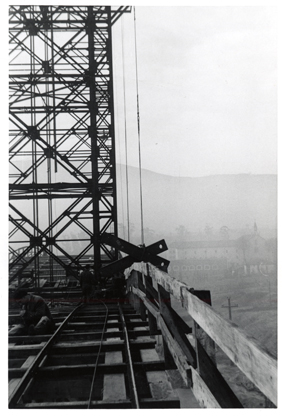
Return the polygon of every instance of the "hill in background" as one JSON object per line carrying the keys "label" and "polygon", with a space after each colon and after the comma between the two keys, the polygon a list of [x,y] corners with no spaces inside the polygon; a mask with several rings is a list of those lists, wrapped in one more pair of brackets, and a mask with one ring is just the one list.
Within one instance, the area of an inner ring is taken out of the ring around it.
{"label": "hill in background", "polygon": [[[254,175],[248,174],[208,176],[195,178],[189,177],[176,177],[159,174],[148,170],[142,170],[142,183],[144,228],[149,228],[159,233],[167,233],[172,232],[181,225],[194,232],[202,232],[207,224],[217,231],[224,225],[232,229],[241,229],[247,227],[252,227],[255,221],[260,231],[264,229],[276,229],[277,213],[277,175]],[[128,187],[130,212],[129,217],[131,222],[140,227],[140,212],[139,169],[132,167],[128,167]],[[119,219],[122,223],[126,213],[126,170],[124,165],[117,165]]]}
{"label": "hill in background", "polygon": [[[144,228],[151,232],[152,241],[144,241],[148,243],[155,241],[157,236],[166,237],[175,232],[178,227],[182,226],[195,235],[203,233],[207,225],[217,233],[222,226],[226,226],[231,230],[252,228],[255,221],[262,236],[266,238],[273,237],[277,226],[277,175],[254,175],[248,174],[208,176],[202,177],[176,177],[160,174],[147,170],[142,170],[142,189]],[[139,169],[134,167],[128,167],[129,222],[133,224],[135,242],[140,243],[140,225],[141,221]],[[118,222],[126,226],[127,222],[127,198],[126,169],[124,165],[117,165],[117,194]],[[59,165],[58,173],[53,174],[53,182],[73,182],[74,178]],[[46,182],[46,169],[41,165],[38,170],[38,181]],[[68,201],[56,200],[56,213],[61,212],[66,204],[69,205]],[[25,213],[27,202],[23,200],[17,203],[17,207]],[[24,172],[30,165],[27,159],[22,161],[21,167]],[[31,177],[27,177],[25,183],[31,182]]]}

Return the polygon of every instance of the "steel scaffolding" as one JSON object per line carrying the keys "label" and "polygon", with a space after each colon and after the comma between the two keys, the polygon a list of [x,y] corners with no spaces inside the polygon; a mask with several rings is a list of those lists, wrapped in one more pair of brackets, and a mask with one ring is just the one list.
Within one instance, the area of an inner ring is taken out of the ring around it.
{"label": "steel scaffolding", "polygon": [[99,238],[105,232],[117,235],[117,220],[115,150],[111,29],[114,22],[125,12],[130,11],[130,7],[85,6],[10,6],[10,152],[9,156],[10,166],[10,233],[9,237],[10,259],[10,282],[32,267],[36,283],[40,275],[40,258],[47,258],[50,266],[50,281],[54,275],[54,264],[59,264],[68,272],[73,273],[86,254],[94,264],[95,272],[99,274],[100,267],[117,259],[117,250],[110,250]]}

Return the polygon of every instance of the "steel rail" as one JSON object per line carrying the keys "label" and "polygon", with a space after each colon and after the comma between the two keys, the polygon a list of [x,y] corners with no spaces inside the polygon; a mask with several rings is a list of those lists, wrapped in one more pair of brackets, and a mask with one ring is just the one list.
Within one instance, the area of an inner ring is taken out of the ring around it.
{"label": "steel rail", "polygon": [[77,311],[82,305],[80,302],[73,310],[65,319],[48,341],[40,351],[37,356],[33,363],[27,370],[19,383],[17,387],[11,395],[9,399],[9,408],[11,409],[16,408],[17,403],[24,391],[30,381],[35,374],[39,366],[43,359],[48,353],[50,349],[53,345],[57,337],[61,332],[64,328],[70,319]]}
{"label": "steel rail", "polygon": [[129,386],[131,397],[131,403],[133,408],[141,409],[140,408],[140,407],[137,390],[134,373],[133,364],[130,349],[130,345],[129,340],[128,333],[124,316],[120,303],[118,303],[120,316],[121,320],[124,337],[125,347],[125,353],[127,364],[129,380],[130,381]]}
{"label": "steel rail", "polygon": [[99,301],[105,306],[106,310],[106,314],[103,328],[101,336],[100,344],[99,349],[97,355],[96,361],[93,374],[91,385],[89,397],[88,404],[87,408],[90,409],[91,407],[91,401],[93,393],[95,379],[96,377],[96,373],[98,365],[100,355],[102,346],[103,339],[107,322],[108,318],[108,312],[109,312],[108,308],[105,303],[100,300]]}

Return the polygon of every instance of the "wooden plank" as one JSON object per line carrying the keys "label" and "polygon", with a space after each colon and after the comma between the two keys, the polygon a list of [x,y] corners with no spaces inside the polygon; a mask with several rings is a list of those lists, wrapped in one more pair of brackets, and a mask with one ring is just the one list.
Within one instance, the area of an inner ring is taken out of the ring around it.
{"label": "wooden plank", "polygon": [[192,389],[178,387],[174,387],[175,391],[180,400],[180,408],[183,409],[198,409],[201,407],[200,406],[193,393]]}
{"label": "wooden plank", "polygon": [[277,405],[277,361],[259,346],[256,340],[250,337],[235,324],[224,319],[208,305],[200,300],[189,292],[182,293],[187,302],[187,310],[192,317],[200,326],[216,343],[237,366],[273,403]]}
{"label": "wooden plank", "polygon": [[[81,375],[89,375],[93,374],[95,368],[95,364],[81,364],[77,365],[62,365],[46,366],[37,371],[37,377],[40,378],[51,379],[63,377],[71,377],[74,373],[76,376]],[[126,363],[112,363],[110,364],[99,364],[97,368],[97,372],[101,374],[107,374],[126,373]],[[14,368],[9,370],[9,376],[11,379],[21,377],[25,374],[26,368]]]}
{"label": "wooden plank", "polygon": [[[105,374],[104,377],[103,400],[108,401],[117,401],[126,399],[126,392],[124,374]],[[105,358],[105,364],[111,364],[112,367],[115,364],[119,364],[123,362],[122,355],[122,351],[116,351],[112,352],[107,352]]]}
{"label": "wooden plank", "polygon": [[36,354],[41,350],[42,346],[41,344],[36,344],[38,345],[16,345],[9,348],[9,358],[13,358],[28,357],[29,355],[33,355]]}
{"label": "wooden plank", "polygon": [[179,409],[180,407],[180,401],[178,397],[174,397],[172,398],[163,398],[162,400],[158,400],[153,398],[141,398],[140,401],[140,408],[143,409],[168,409],[172,408],[175,409],[175,408]]}
{"label": "wooden plank", "polygon": [[158,324],[160,327],[164,338],[172,356],[179,371],[185,383],[189,388],[191,384],[190,367],[187,361],[187,359],[176,340],[172,336],[164,320],[160,315],[158,319]]}
{"label": "wooden plank", "polygon": [[[162,340],[162,346],[164,359],[166,367],[166,369],[176,369],[177,367],[174,359],[167,344],[165,337],[163,337]],[[171,305],[171,301],[169,292],[168,292],[160,285],[158,285],[158,299],[160,311],[161,314],[163,314],[164,306],[165,304],[170,305]]]}
{"label": "wooden plank", "polygon": [[134,321],[126,322],[127,328],[130,329],[134,329],[140,327],[138,328],[143,327],[145,327],[143,326],[147,327],[145,322],[141,320],[139,321]]}
{"label": "wooden plank", "polygon": [[115,327],[111,327],[113,328],[107,328],[106,331],[107,333],[112,332],[120,332],[119,328]]}
{"label": "wooden plank", "polygon": [[25,361],[22,365],[21,368],[27,368],[32,364],[36,357],[36,355],[30,355]]}
{"label": "wooden plank", "polygon": [[[58,343],[53,346],[53,351],[56,352],[68,350],[68,353],[77,352],[87,352],[100,347],[100,341],[84,341],[79,340],[78,342],[62,342]],[[36,354],[42,349],[42,344],[37,345],[25,345],[15,346],[9,349],[9,357],[12,358],[26,357],[30,355]],[[108,340],[102,342],[102,349],[104,350],[123,349],[124,342],[120,340]],[[150,345],[154,344],[152,340]],[[141,345],[143,345],[141,341]],[[138,343],[135,344],[138,345]]]}
{"label": "wooden plank", "polygon": [[[146,298],[147,298],[157,307],[156,300],[158,297],[158,292],[153,288],[152,284],[152,280],[147,269],[147,276],[143,273],[145,284],[145,292]],[[157,323],[156,319],[153,314],[149,311],[148,312],[148,320],[150,332],[150,335],[157,335],[158,331]]]}
{"label": "wooden plank", "polygon": [[198,369],[198,372],[215,399],[216,399],[219,404],[221,408],[243,408],[243,407],[239,400],[221,374],[214,363],[205,350],[199,341],[197,341],[198,356],[200,364],[200,369]]}
{"label": "wooden plank", "polygon": [[[72,353],[76,354],[81,353],[87,353],[94,352],[99,349],[100,342],[80,342],[76,343],[70,342],[71,343],[64,342],[66,343],[55,344],[52,351],[57,354],[62,353],[66,351],[70,354]],[[113,340],[102,341],[102,351],[106,351],[121,350],[124,348],[124,341],[120,340],[113,339]],[[145,341],[136,339],[137,340],[131,340],[131,346],[137,349],[144,348],[142,349],[149,348],[153,348],[155,344],[155,340],[150,339]]]}
{"label": "wooden plank", "polygon": [[192,328],[184,321],[183,320],[178,314],[171,306],[169,309],[173,319],[177,322],[177,327],[178,327],[180,332],[184,334],[189,334],[193,332]]}
{"label": "wooden plank", "polygon": [[160,361],[160,358],[158,354],[155,349],[144,349],[146,350],[141,349],[140,351],[142,362],[156,361]]}
{"label": "wooden plank", "polygon": [[[140,315],[142,320],[145,321],[147,320],[146,308],[143,301],[141,301],[140,304]],[[143,292],[145,292],[145,288],[142,279],[142,275],[140,272],[138,275],[138,288]]]}
{"label": "wooden plank", "polygon": [[21,366],[24,362],[26,358],[10,358],[9,356],[8,362],[8,366],[9,370],[11,368],[20,368]]}
{"label": "wooden plank", "polygon": [[126,392],[124,374],[110,374],[104,376],[103,400],[104,401],[122,401],[126,399]]}
{"label": "wooden plank", "polygon": [[11,395],[17,387],[19,383],[21,380],[21,378],[14,378],[10,380],[8,387],[9,395],[9,399]]}
{"label": "wooden plank", "polygon": [[164,303],[162,305],[162,315],[164,319],[172,334],[180,346],[182,350],[186,356],[189,363],[194,367],[196,367],[196,354],[194,349],[187,338],[186,339],[185,333],[181,331],[179,327],[181,326],[178,319],[177,320],[177,315],[173,315],[172,310],[169,306]]}
{"label": "wooden plank", "polygon": [[158,300],[159,306],[162,312],[162,308],[163,304],[170,305],[171,305],[171,301],[170,294],[163,286],[159,285],[158,286]]}
{"label": "wooden plank", "polygon": [[193,392],[196,399],[201,407],[206,408],[221,408],[219,404],[216,400],[211,392],[201,377],[195,369],[187,363],[186,357],[183,354],[180,347],[177,343],[173,338],[168,330],[165,322],[161,316],[159,319],[159,323],[162,329],[163,334],[166,338],[168,346],[173,355],[177,365],[179,371],[187,387],[192,387]]}
{"label": "wooden plank", "polygon": [[[158,293],[156,289],[151,285],[147,279],[148,279],[148,276],[145,276],[145,281],[146,285],[145,285],[147,293],[146,292],[146,296],[150,299],[150,301],[158,301]],[[151,299],[149,298],[150,295],[153,298]]]}
{"label": "wooden plank", "polygon": [[195,397],[201,408],[221,408],[219,404],[201,377],[195,369],[191,367],[192,379],[192,388],[191,388]]}
{"label": "wooden plank", "polygon": [[153,399],[161,400],[166,399],[174,399],[176,398],[172,388],[171,384],[168,380],[166,375],[165,372],[161,371],[154,371],[150,372],[146,372],[147,381],[148,381],[151,393]]}
{"label": "wooden plank", "polygon": [[[192,294],[187,286],[149,264],[150,275],[153,279],[182,302],[183,307],[187,310],[190,315],[238,367],[262,392],[262,393],[277,406],[277,360],[271,356],[254,339],[249,336],[235,324],[222,318],[215,310]],[[143,268],[143,272],[146,273],[146,268],[138,263],[132,266],[139,271]]]}
{"label": "wooden plank", "polygon": [[[60,336],[60,340],[63,342],[73,341],[78,342],[83,340],[85,341],[86,340],[101,339],[102,332],[79,332],[71,331],[69,332],[65,332]],[[34,341],[44,341],[49,339],[51,335],[37,335],[33,336],[26,336],[19,337],[21,336],[14,336],[10,338],[14,341],[16,342],[8,345],[11,346],[16,345],[17,342],[22,342],[26,344],[27,345],[31,345],[30,343]],[[104,335],[105,338],[111,338],[113,337],[113,333],[109,332],[105,332]],[[122,331],[119,331],[121,332],[117,335],[122,335]]]}
{"label": "wooden plank", "polygon": [[[88,401],[74,401],[60,402],[54,401],[56,402],[43,402],[37,403],[35,402],[23,404],[18,408],[35,409],[88,409]],[[132,407],[129,399],[126,399],[122,401],[110,401],[106,402],[102,400],[98,401],[91,401],[91,408],[102,409],[129,409]]]}
{"label": "wooden plank", "polygon": [[[101,343],[101,341],[100,340],[96,341],[87,341],[79,340],[79,341],[75,343],[71,342],[59,342],[53,346],[54,350],[58,350],[64,348],[69,349],[81,347],[89,347],[87,346],[95,347],[99,347]],[[102,346],[106,346],[104,347],[111,346],[118,347],[119,345],[123,345],[123,341],[119,341],[113,340],[115,341],[109,340],[105,340],[107,341],[102,341]]]}
{"label": "wooden plank", "polygon": [[132,287],[132,292],[136,295],[142,299],[144,304],[150,313],[156,318],[157,318],[159,314],[159,310],[146,296],[141,290],[134,287]]}
{"label": "wooden plank", "polygon": [[113,351],[111,352],[106,352],[105,357],[105,364],[123,363],[122,352],[120,351]]}

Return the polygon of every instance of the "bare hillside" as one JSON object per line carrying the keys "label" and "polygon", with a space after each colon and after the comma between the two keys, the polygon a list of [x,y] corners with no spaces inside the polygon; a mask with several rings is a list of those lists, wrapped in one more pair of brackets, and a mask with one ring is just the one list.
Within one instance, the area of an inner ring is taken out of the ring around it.
{"label": "bare hillside", "polygon": [[[277,205],[277,175],[251,175],[247,174],[235,175],[219,175],[194,178],[188,177],[175,177],[158,174],[147,170],[142,170],[142,177],[143,201],[145,227],[149,227],[158,232],[173,231],[181,224],[189,230],[203,229],[207,223],[216,229],[226,224],[230,228],[243,228],[246,224],[253,225],[255,220],[260,228],[276,228]],[[139,173],[137,168],[129,167],[129,185],[130,221],[138,224],[140,220]],[[126,199],[125,166],[119,166],[117,171],[118,175],[118,192],[119,204]]]}

